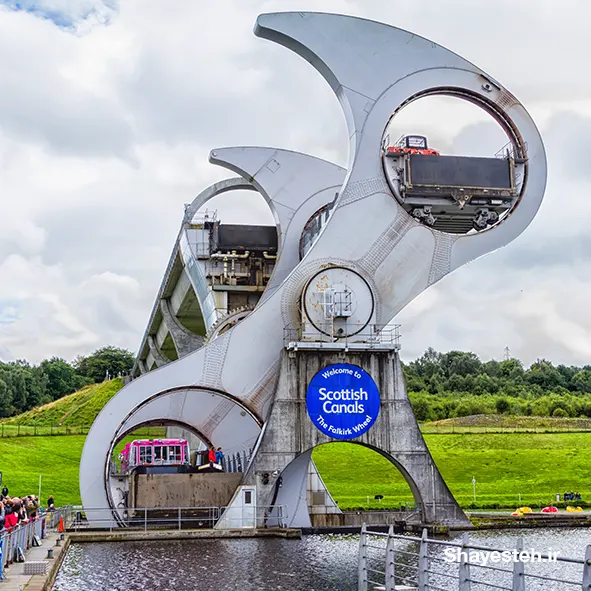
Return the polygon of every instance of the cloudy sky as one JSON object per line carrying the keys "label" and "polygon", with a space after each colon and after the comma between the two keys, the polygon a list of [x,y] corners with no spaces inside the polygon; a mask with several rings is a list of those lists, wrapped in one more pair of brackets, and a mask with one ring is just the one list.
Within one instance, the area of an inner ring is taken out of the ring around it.
{"label": "cloudy sky", "polygon": [[[0,359],[26,358],[36,362],[53,354],[69,359],[109,343],[136,351],[187,202],[207,185],[228,175],[206,162],[210,148],[227,145],[271,145],[311,153],[345,165],[348,147],[343,116],[329,88],[310,66],[287,50],[253,36],[252,29],[257,13],[280,10],[317,10],[360,15],[411,30],[460,53],[503,82],[529,109],[545,137],[550,169],[548,190],[540,213],[528,230],[508,247],[464,267],[423,294],[400,315],[405,358],[417,357],[425,348],[473,350],[484,358],[502,358],[505,346],[528,364],[540,357],[573,364],[591,363],[591,81],[588,72],[588,27],[591,5],[587,0],[562,0],[559,11],[550,0],[415,0],[408,2],[369,0],[0,0],[0,329]],[[494,124],[473,107],[442,98],[410,106],[400,117],[400,130],[428,135],[433,146],[454,153],[493,154],[503,141]],[[270,220],[263,203],[239,194],[222,196],[215,204],[225,221],[250,223]]]}

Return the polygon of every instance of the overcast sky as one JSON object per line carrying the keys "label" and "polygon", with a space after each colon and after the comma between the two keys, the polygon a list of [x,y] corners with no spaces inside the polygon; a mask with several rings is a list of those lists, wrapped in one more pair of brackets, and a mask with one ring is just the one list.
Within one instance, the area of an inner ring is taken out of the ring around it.
{"label": "overcast sky", "polygon": [[[281,10],[317,10],[360,15],[411,30],[458,52],[504,83],[528,108],[542,131],[549,157],[549,186],[540,214],[524,234],[508,247],[464,267],[424,293],[401,313],[404,358],[414,358],[427,348],[472,350],[484,358],[502,358],[506,345],[527,364],[542,356],[566,364],[591,364],[591,79],[588,75],[588,24],[591,20],[591,4],[586,0],[563,0],[559,5],[548,0],[415,0],[406,3],[381,0],[124,0],[0,0],[0,331],[0,359],[26,358],[35,362],[55,354],[69,360],[108,343],[137,350],[187,202],[205,186],[228,175],[207,162],[209,149],[226,145],[270,145],[311,153],[344,165],[348,154],[345,123],[336,99],[315,70],[289,51],[252,35],[257,13]],[[504,140],[494,124],[476,108],[448,99],[427,99],[408,108],[399,118],[400,131],[427,134],[432,145],[448,153],[493,154]],[[215,204],[224,221],[251,223],[270,220],[262,202],[239,194],[221,196]]]}

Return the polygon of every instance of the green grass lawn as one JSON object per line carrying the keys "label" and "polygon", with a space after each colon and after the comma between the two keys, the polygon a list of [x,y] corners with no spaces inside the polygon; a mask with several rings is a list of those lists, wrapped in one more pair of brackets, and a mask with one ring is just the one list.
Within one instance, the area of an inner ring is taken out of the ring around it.
{"label": "green grass lawn", "polygon": [[[425,439],[437,465],[451,490],[463,507],[469,507],[473,501],[472,476],[476,478],[476,505],[482,507],[496,504],[507,506],[548,504],[555,499],[554,494],[572,490],[580,492],[586,501],[591,501],[591,465],[587,460],[587,449],[591,444],[591,433],[487,434],[425,435]],[[321,446],[314,451],[313,458],[328,488],[342,508],[366,507],[369,495],[371,508],[390,507],[413,500],[411,492],[398,470],[378,454],[362,446],[343,443],[335,443]],[[383,503],[373,500],[376,494],[384,495]]]}
{"label": "green grass lawn", "polygon": [[[38,436],[34,437],[0,438],[0,463],[2,474],[2,483],[7,485],[11,494],[19,496],[38,493],[39,475],[41,474],[42,495],[41,500],[44,506],[49,494],[53,494],[56,504],[61,505],[81,503],[79,488],[79,468],[85,436],[55,436],[49,437]],[[114,451],[115,459],[126,442],[138,437],[145,436],[153,437],[152,431],[163,431],[154,428],[148,434],[145,429],[120,441]],[[99,465],[96,470],[103,470]]]}
{"label": "green grass lawn", "polygon": [[[472,502],[472,475],[477,479],[477,506],[497,504],[507,506],[549,504],[556,493],[573,490],[582,493],[583,500],[591,501],[591,465],[587,460],[587,449],[591,444],[591,433],[504,434],[485,434],[425,435],[426,441],[448,485],[462,506],[469,507]],[[79,504],[78,469],[85,436],[36,437],[0,438],[0,468],[3,473],[3,482],[7,484],[12,494],[25,495],[38,492],[38,475],[42,473],[42,500],[52,493],[58,504]],[[366,507],[369,495],[371,508],[390,508],[413,502],[410,490],[397,470],[382,456],[362,446],[346,443],[336,443],[319,446],[312,455],[328,488],[343,509]],[[376,493],[384,496],[383,503],[373,500]]]}
{"label": "green grass lawn", "polygon": [[8,487],[10,494],[19,496],[38,493],[40,473],[42,489],[41,502],[44,507],[49,494],[53,494],[57,506],[71,503],[80,504],[80,496],[78,485],[79,464],[85,436],[64,436],[38,437],[17,437],[0,439],[0,463],[2,474],[2,483]]}
{"label": "green grass lawn", "polygon": [[105,405],[122,387],[121,379],[115,379],[110,381],[99,384],[90,385],[74,393],[42,406],[34,408],[27,412],[0,421],[7,431],[9,425],[19,425],[43,427],[48,429],[52,426],[91,426],[97,415]]}

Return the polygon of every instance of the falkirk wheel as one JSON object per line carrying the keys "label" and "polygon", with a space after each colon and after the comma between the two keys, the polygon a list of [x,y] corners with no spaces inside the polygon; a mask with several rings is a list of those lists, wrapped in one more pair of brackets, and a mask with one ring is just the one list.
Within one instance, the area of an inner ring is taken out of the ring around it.
{"label": "falkirk wheel", "polygon": [[[312,449],[319,444],[345,439],[380,452],[398,468],[410,486],[424,523],[459,524],[467,522],[429,454],[408,400],[396,342],[388,325],[400,310],[431,285],[464,264],[511,242],[525,230],[538,211],[545,191],[547,167],[543,143],[534,122],[519,101],[495,79],[461,57],[423,37],[380,23],[342,15],[297,12],[260,15],[254,35],[279,43],[306,59],[332,87],[344,111],[350,140],[348,170],[309,156],[270,148],[223,148],[212,151],[209,160],[241,176],[206,190],[189,209],[194,212],[212,196],[237,187],[256,189],[269,204],[277,227],[277,261],[265,291],[252,310],[204,341],[180,333],[174,343],[193,342],[179,359],[134,379],[105,405],[86,438],[80,469],[81,496],[88,520],[96,525],[125,525],[116,478],[109,469],[115,443],[138,427],[164,420],[192,431],[205,443],[233,450],[253,444],[253,453],[230,502],[216,527],[234,527],[233,513],[244,515],[245,505],[256,504],[255,520],[273,523],[279,505],[287,508],[286,525],[302,527],[311,525],[305,493]],[[431,95],[455,96],[477,105],[496,120],[509,139],[510,147],[501,158],[459,158],[392,144],[386,133],[391,118],[412,101]],[[199,292],[206,330],[216,326],[215,311],[199,283],[205,281],[190,254],[183,251],[184,267]]]}

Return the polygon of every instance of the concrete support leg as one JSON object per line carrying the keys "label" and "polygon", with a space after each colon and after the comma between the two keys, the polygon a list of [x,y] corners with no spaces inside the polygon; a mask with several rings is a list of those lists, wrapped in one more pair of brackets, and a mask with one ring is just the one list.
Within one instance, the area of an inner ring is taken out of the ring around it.
{"label": "concrete support leg", "polygon": [[[317,371],[333,363],[345,362],[359,366],[372,375],[380,391],[381,403],[380,415],[371,429],[363,435],[351,441],[371,448],[385,456],[399,469],[409,485],[421,513],[422,521],[427,524],[466,525],[469,521],[455,500],[442,478],[423,439],[407,395],[401,363],[397,353],[393,351],[352,351],[341,353],[322,351],[301,350],[297,352],[284,352],[278,386],[272,409],[256,453],[243,482],[257,487],[258,507],[284,504],[288,505],[289,524],[294,527],[309,527],[309,515],[304,515],[302,486],[308,466],[312,449],[318,445],[333,441],[314,426],[307,413],[305,401],[307,386]],[[274,473],[283,475],[279,489]]]}
{"label": "concrete support leg", "polygon": [[172,361],[166,357],[156,342],[152,335],[148,335],[148,343],[149,349],[156,363],[157,367],[160,367],[167,364]]}
{"label": "concrete support leg", "polygon": [[172,338],[179,357],[180,358],[200,348],[203,344],[203,337],[196,335],[184,327],[178,320],[171,307],[170,299],[160,299],[160,308],[164,322]]}

